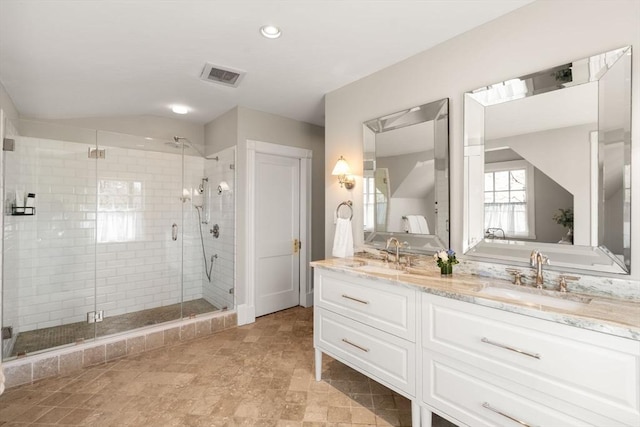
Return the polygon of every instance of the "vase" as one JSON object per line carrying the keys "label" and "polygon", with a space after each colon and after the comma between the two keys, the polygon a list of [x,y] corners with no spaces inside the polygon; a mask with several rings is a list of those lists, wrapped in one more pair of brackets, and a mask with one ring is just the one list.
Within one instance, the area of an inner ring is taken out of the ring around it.
{"label": "vase", "polygon": [[445,264],[440,267],[442,277],[443,276],[451,276],[453,271],[453,265],[451,264]]}

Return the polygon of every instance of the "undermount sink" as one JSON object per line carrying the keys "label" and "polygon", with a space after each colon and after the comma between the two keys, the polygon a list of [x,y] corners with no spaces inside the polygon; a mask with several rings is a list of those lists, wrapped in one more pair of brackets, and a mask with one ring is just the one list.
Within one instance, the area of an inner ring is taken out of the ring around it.
{"label": "undermount sink", "polygon": [[361,265],[363,266],[354,267],[354,271],[355,270],[367,273],[379,274],[388,275],[393,275],[406,274],[406,272],[402,270],[398,270],[388,267],[381,266],[375,265]]}
{"label": "undermount sink", "polygon": [[535,306],[541,305],[566,310],[576,310],[586,306],[590,303],[592,299],[573,295],[561,295],[555,296],[542,294],[546,291],[532,289],[531,291],[519,290],[490,286],[477,292],[483,295],[494,296],[518,302],[520,304]]}

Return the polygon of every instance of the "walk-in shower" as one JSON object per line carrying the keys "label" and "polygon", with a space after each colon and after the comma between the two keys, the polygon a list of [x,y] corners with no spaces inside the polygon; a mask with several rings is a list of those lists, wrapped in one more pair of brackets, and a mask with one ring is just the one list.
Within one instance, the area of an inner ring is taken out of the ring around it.
{"label": "walk-in shower", "polygon": [[[210,189],[223,181],[235,185],[235,150],[228,149],[215,154],[217,159],[204,157],[195,144],[184,137],[150,138],[59,126],[21,120],[16,123],[6,122],[5,138],[13,140],[13,150],[2,152],[3,261],[2,266],[2,355],[4,360],[156,324],[234,307],[235,205],[233,190],[221,195]],[[16,209],[16,194],[35,194],[35,207],[27,213]],[[207,232],[213,223],[219,226],[219,239]]]}

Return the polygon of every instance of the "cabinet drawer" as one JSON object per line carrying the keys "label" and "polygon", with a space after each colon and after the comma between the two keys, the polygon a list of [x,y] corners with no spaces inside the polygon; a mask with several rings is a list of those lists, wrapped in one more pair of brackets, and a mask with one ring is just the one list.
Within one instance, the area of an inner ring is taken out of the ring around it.
{"label": "cabinet drawer", "polygon": [[315,305],[343,315],[379,329],[409,340],[415,343],[416,307],[416,291],[389,284],[383,284],[373,279],[367,280],[316,269],[315,274]]}
{"label": "cabinet drawer", "polygon": [[415,344],[329,311],[317,308],[314,313],[314,344],[316,348],[348,364],[374,379],[391,386],[409,397],[415,396],[415,371],[416,349]]}
{"label": "cabinet drawer", "polygon": [[566,403],[609,416],[625,424],[636,425],[640,422],[640,398],[638,389],[640,357],[640,343],[635,341],[471,304],[430,295],[423,295],[423,346],[428,349],[452,357],[483,370],[555,397],[559,405]]}
{"label": "cabinet drawer", "polygon": [[445,358],[435,360],[426,356],[423,361],[433,380],[431,384],[424,384],[423,399],[425,403],[442,411],[469,426],[475,427],[488,426],[547,426],[551,427],[592,426],[615,426],[620,424],[608,422],[601,424],[594,420],[586,421],[572,417],[550,407],[533,401],[527,396],[518,395],[509,388],[505,388],[477,376],[478,370],[471,366],[467,366]]}

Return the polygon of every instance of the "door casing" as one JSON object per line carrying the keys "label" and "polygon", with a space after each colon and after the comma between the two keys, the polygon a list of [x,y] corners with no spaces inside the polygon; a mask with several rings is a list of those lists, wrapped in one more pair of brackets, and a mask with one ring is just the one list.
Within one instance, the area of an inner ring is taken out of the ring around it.
{"label": "door casing", "polygon": [[300,306],[307,307],[313,305],[313,294],[310,263],[311,251],[311,181],[312,151],[307,149],[253,140],[247,140],[246,195],[246,243],[247,249],[245,266],[246,288],[246,298],[243,304],[238,304],[238,325],[251,323],[255,321],[255,293],[256,280],[255,257],[256,253],[255,230],[256,219],[255,204],[255,189],[253,185],[255,178],[256,153],[261,153],[300,159],[300,195],[299,199],[300,207],[300,237],[301,245],[299,258],[300,266]]}

